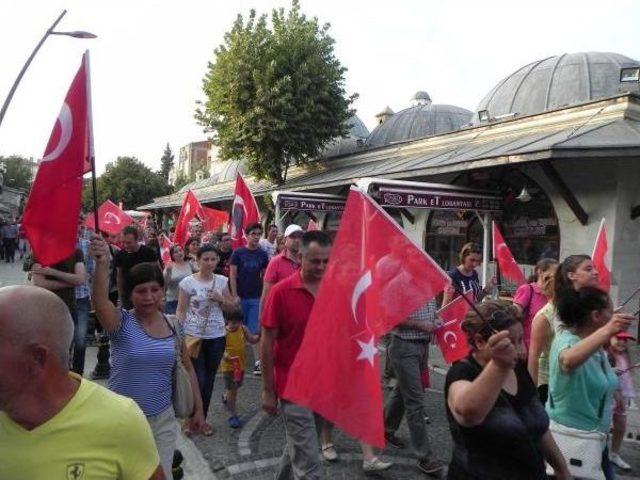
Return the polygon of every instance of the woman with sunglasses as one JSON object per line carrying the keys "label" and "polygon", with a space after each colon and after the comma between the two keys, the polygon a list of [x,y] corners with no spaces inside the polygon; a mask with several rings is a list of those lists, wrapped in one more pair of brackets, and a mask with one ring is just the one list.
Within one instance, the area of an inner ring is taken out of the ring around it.
{"label": "woman with sunglasses", "polygon": [[546,408],[551,420],[562,426],[585,432],[602,432],[602,469],[606,479],[613,479],[614,475],[609,460],[606,438],[612,421],[612,409],[614,393],[618,385],[618,378],[608,361],[603,346],[609,344],[611,337],[626,330],[631,324],[633,316],[629,314],[614,312],[608,294],[595,287],[589,286],[578,289],[562,289],[557,292],[556,304],[563,328],[556,336],[551,347],[549,359],[549,397]]}
{"label": "woman with sunglasses", "polygon": [[548,303],[540,309],[533,319],[531,330],[531,338],[528,356],[528,369],[531,376],[537,385],[541,402],[545,405],[548,395],[549,360],[549,352],[556,332],[560,326],[554,299],[558,297],[558,292],[576,290],[585,286],[598,286],[598,274],[590,257],[586,255],[569,255],[555,270],[555,274],[551,269],[541,273],[539,281],[542,289],[549,299]]}
{"label": "woman with sunglasses", "polygon": [[454,445],[452,458],[447,479],[536,480],[546,479],[545,460],[553,467],[557,479],[570,479],[565,461],[549,431],[549,419],[538,398],[535,387],[526,369],[522,327],[517,309],[511,305],[493,299],[477,305],[477,311],[470,310],[461,325],[472,351],[466,359],[454,363],[447,375],[445,386],[446,410]]}

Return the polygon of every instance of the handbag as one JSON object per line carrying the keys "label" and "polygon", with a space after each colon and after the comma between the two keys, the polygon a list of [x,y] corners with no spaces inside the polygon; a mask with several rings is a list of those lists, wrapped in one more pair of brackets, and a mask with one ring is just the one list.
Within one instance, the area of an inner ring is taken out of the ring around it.
{"label": "handbag", "polygon": [[[550,424],[549,429],[558,447],[565,459],[569,470],[572,476],[578,478],[586,480],[606,480],[602,468],[602,457],[607,437],[604,433],[597,431],[586,431],[564,426],[550,419]],[[547,474],[552,474],[553,470],[547,464]]]}
{"label": "handbag", "polygon": [[180,329],[175,316],[171,315],[171,320],[164,317],[173,332],[175,340],[176,359],[173,371],[173,389],[172,393],[173,405],[176,417],[181,419],[190,418],[192,415],[195,407],[195,403],[193,393],[190,376],[182,361],[181,350],[181,343]]}
{"label": "handbag", "polygon": [[188,354],[192,359],[196,359],[199,355],[202,344],[202,338],[194,336],[189,335],[185,335],[184,340],[185,338],[185,345],[187,349]]}

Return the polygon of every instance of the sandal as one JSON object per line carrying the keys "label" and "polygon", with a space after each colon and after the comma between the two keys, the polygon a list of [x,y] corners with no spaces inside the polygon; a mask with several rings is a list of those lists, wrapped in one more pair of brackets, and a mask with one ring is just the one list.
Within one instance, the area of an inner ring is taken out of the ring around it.
{"label": "sandal", "polygon": [[182,425],[181,430],[183,435],[187,437],[191,437],[193,435],[193,431],[191,429],[190,422],[191,421],[187,420],[182,423]]}
{"label": "sandal", "polygon": [[212,426],[208,424],[206,424],[202,427],[201,432],[204,436],[211,436],[214,434],[214,430]]}
{"label": "sandal", "polygon": [[321,447],[322,455],[326,460],[330,462],[334,462],[338,460],[338,456],[337,452],[333,443],[329,443]]}

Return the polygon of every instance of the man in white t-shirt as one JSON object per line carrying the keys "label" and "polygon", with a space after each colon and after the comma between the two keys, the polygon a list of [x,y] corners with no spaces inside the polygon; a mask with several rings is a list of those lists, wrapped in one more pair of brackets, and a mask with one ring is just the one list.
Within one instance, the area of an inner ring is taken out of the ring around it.
{"label": "man in white t-shirt", "polygon": [[276,241],[278,233],[278,227],[275,225],[269,225],[266,237],[259,241],[260,248],[268,254],[269,260],[275,255],[276,251],[277,243]]}

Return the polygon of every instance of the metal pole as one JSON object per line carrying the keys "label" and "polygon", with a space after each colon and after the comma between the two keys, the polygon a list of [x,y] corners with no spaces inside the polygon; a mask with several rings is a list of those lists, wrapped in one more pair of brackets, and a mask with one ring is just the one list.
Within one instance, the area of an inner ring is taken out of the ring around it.
{"label": "metal pole", "polygon": [[484,214],[482,221],[484,230],[483,233],[483,246],[482,283],[483,288],[485,288],[488,282],[489,270],[490,246],[491,239],[490,234],[491,222],[490,213],[488,212]]}
{"label": "metal pole", "polygon": [[278,195],[274,195],[273,198],[275,205],[275,222],[274,222],[278,228],[278,231],[281,232],[283,231],[282,226],[283,222],[282,222],[280,205],[278,199]]}
{"label": "metal pole", "polygon": [[26,71],[37,53],[45,41],[51,33],[67,12],[65,9],[63,11],[46,32],[31,54],[22,68],[11,89],[8,94],[0,111],[0,125],[1,125],[7,109],[20,82]]}

